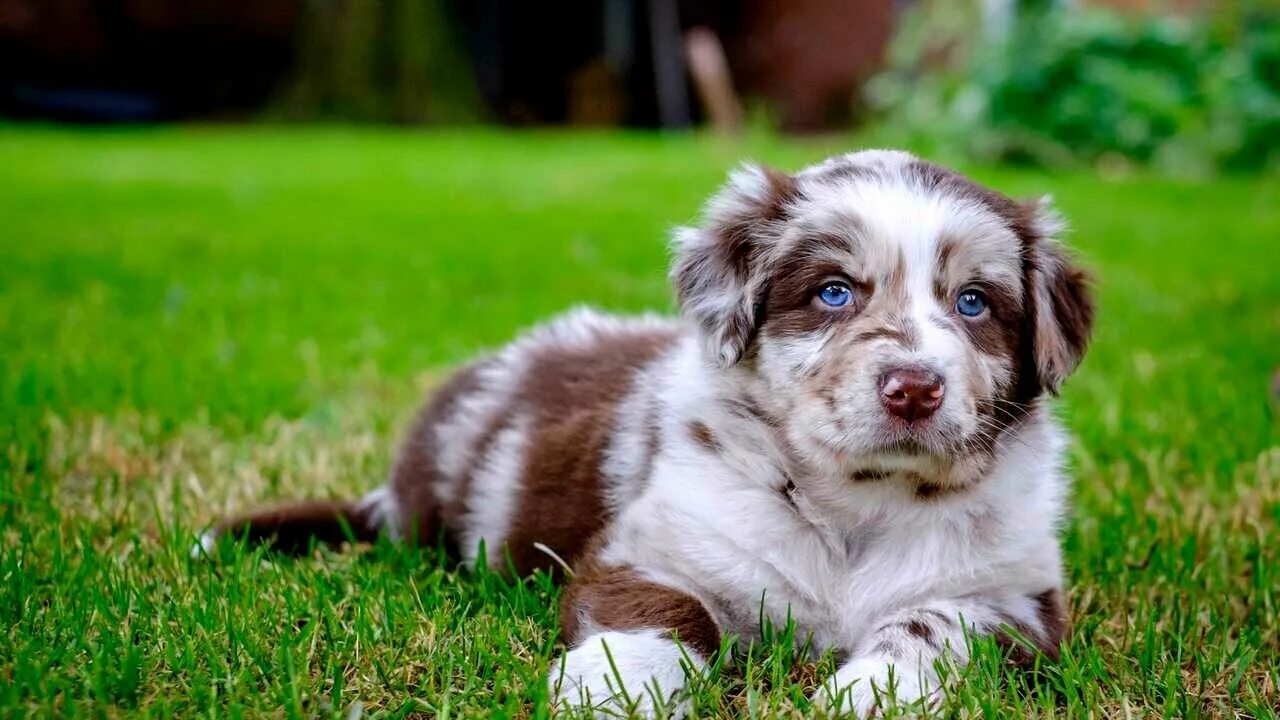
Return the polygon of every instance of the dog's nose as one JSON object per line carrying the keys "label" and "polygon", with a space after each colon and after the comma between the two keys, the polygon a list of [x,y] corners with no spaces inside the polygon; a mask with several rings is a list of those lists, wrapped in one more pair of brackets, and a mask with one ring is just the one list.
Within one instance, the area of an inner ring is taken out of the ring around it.
{"label": "dog's nose", "polygon": [[908,422],[925,419],[931,416],[942,404],[944,395],[944,382],[942,377],[936,373],[921,367],[904,367],[890,370],[881,375],[879,382],[881,393],[880,400],[889,413]]}

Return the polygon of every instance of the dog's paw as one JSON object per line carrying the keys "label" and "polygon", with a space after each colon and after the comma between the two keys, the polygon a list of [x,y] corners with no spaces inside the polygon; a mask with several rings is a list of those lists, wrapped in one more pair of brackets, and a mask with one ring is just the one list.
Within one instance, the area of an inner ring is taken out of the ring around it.
{"label": "dog's paw", "polygon": [[682,717],[688,709],[679,699],[686,681],[689,662],[699,668],[704,661],[655,630],[626,632],[610,631],[591,636],[552,664],[548,679],[551,695],[557,710],[589,711],[596,717],[624,717],[634,714],[645,718]]}
{"label": "dog's paw", "polygon": [[814,693],[813,702],[832,716],[864,718],[876,717],[882,708],[907,706],[922,700],[931,703],[935,698],[922,681],[916,668],[909,664],[901,666],[877,659],[866,658],[853,660],[843,666]]}
{"label": "dog's paw", "polygon": [[217,546],[218,537],[218,533],[215,529],[210,529],[199,536],[189,552],[190,557],[195,560],[207,559],[213,557]]}

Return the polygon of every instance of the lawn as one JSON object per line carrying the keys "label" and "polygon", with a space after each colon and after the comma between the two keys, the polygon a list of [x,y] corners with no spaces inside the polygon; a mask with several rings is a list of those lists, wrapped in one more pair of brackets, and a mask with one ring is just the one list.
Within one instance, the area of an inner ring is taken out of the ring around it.
{"label": "lawn", "polygon": [[[422,397],[449,367],[508,338],[521,327],[579,302],[626,311],[671,308],[665,277],[667,228],[689,219],[729,166],[747,154],[792,169],[850,143],[586,134],[205,128],[72,130],[0,127],[0,529],[0,716],[545,717],[544,672],[556,649],[555,590],[542,576],[520,582],[444,569],[430,553],[389,546],[291,561],[232,550],[218,564],[188,559],[193,532],[224,513],[280,497],[355,495],[381,481],[400,430]],[[1061,664],[1031,675],[1009,672],[986,645],[944,706],[968,716],[1276,717],[1280,696],[1280,428],[1270,378],[1280,361],[1280,181],[1273,177],[1186,183],[1142,175],[1121,178],[970,167],[979,178],[1015,194],[1053,193],[1075,227],[1070,239],[1099,278],[1100,320],[1095,344],[1059,407],[1074,436],[1075,510],[1065,534],[1074,627]],[[801,716],[816,675],[779,628],[696,685],[695,710],[703,716]]]}

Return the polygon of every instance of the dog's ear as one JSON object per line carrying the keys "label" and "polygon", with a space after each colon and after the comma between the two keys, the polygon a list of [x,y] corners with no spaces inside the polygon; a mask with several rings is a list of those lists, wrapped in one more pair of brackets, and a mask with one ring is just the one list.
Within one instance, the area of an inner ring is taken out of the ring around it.
{"label": "dog's ear", "polygon": [[1090,341],[1094,318],[1094,305],[1089,274],[1076,264],[1057,240],[1064,228],[1064,223],[1047,198],[1022,204],[1026,220],[1024,235],[1026,240],[1030,322],[1032,349],[1040,384],[1044,389],[1056,394],[1065,380],[1075,369],[1081,360]]}
{"label": "dog's ear", "polygon": [[781,172],[755,165],[745,165],[732,172],[727,182],[705,205],[700,226],[679,228],[674,235],[674,259],[671,276],[682,312],[696,324],[702,334],[708,355],[724,367],[732,366],[741,358],[758,326],[760,301],[765,290],[764,263],[768,248],[775,243],[787,216],[788,205],[797,195],[795,179]]}

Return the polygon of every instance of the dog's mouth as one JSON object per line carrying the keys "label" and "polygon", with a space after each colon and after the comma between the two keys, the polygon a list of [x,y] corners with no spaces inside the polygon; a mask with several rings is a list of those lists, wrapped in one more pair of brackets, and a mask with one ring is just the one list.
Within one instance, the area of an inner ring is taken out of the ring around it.
{"label": "dog's mouth", "polygon": [[918,487],[928,486],[954,488],[972,484],[980,475],[986,464],[974,449],[974,443],[953,423],[933,422],[926,426],[908,427],[886,424],[868,432],[840,437],[809,436],[804,439],[811,442],[834,462],[834,470],[852,484],[865,484],[883,481],[902,481]]}
{"label": "dog's mouth", "polygon": [[925,454],[912,456],[900,455],[886,455],[868,456],[850,467],[845,474],[852,485],[859,485],[889,481],[904,482],[915,489],[919,497],[932,496],[941,490],[952,491],[971,487],[980,481],[990,464],[990,458],[975,453],[956,457]]}
{"label": "dog's mouth", "polygon": [[904,480],[917,486],[959,487],[972,483],[979,469],[975,464],[973,457],[959,449],[952,447],[941,448],[914,438],[899,438],[878,445],[854,458],[845,458],[846,473],[849,480],[854,483],[864,483],[888,480]]}
{"label": "dog's mouth", "polygon": [[937,449],[914,437],[899,437],[882,444],[873,449],[873,454],[894,457],[904,457],[911,458],[925,456],[933,457],[940,454]]}

